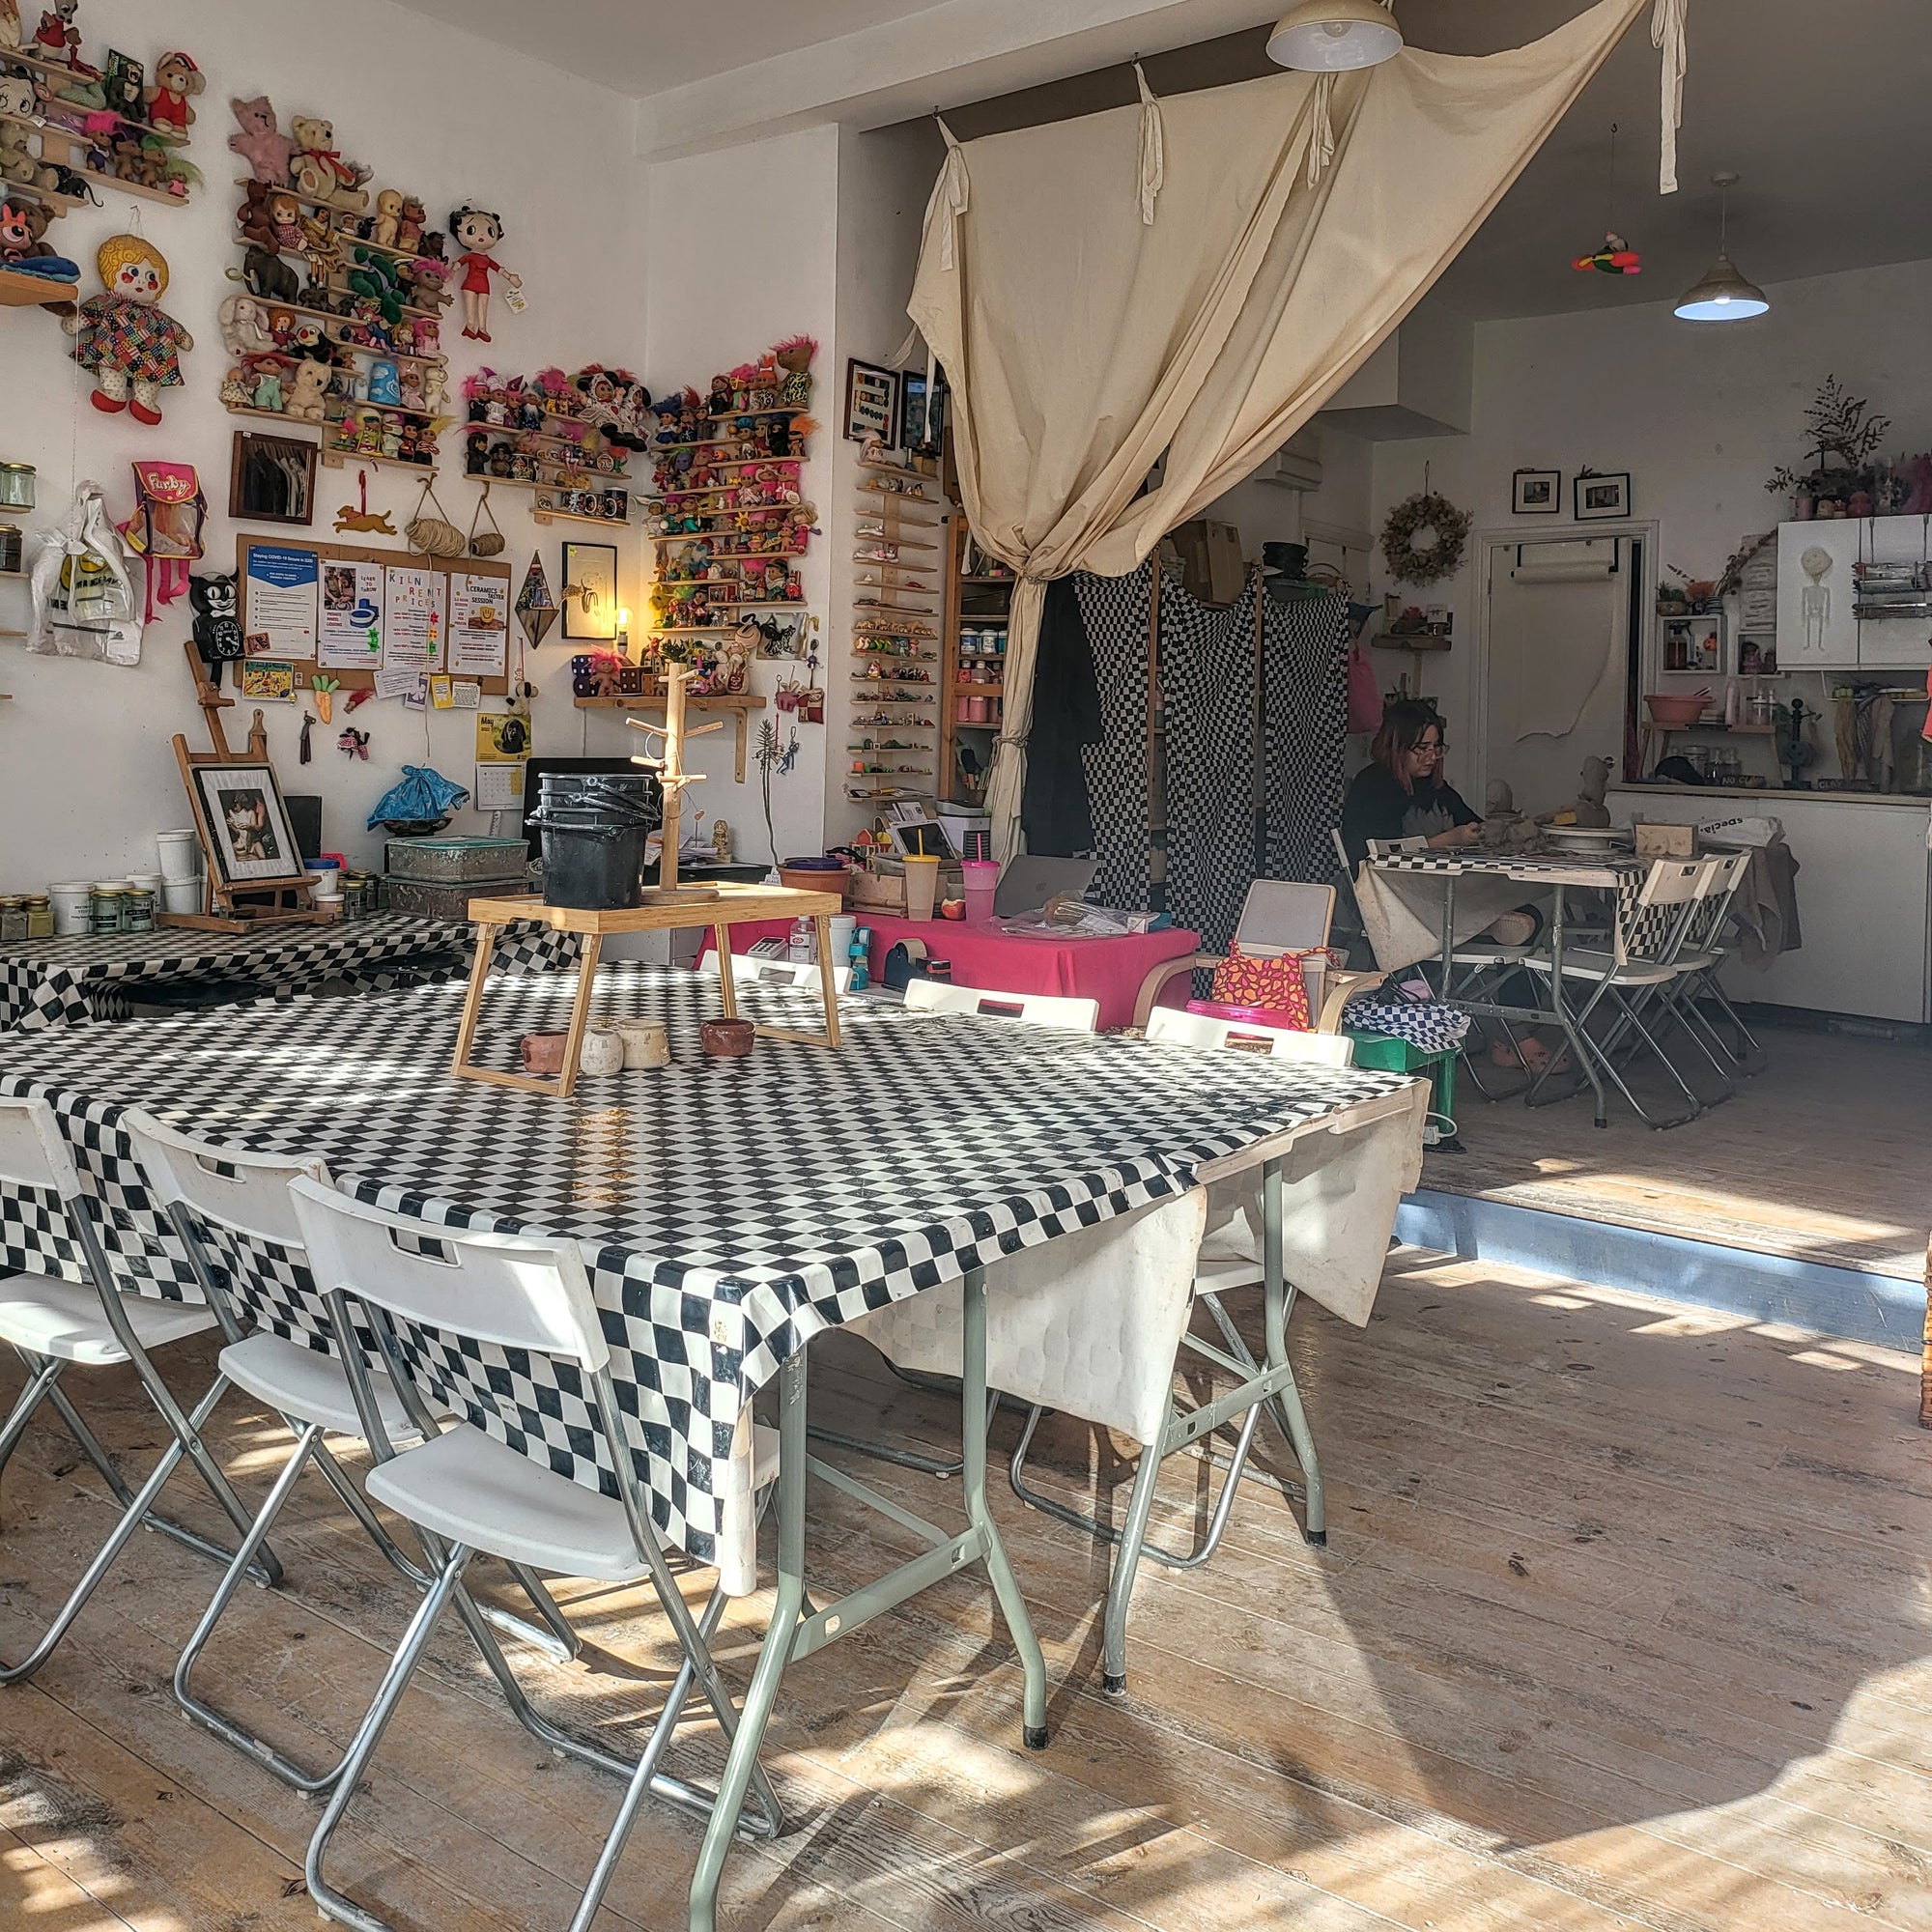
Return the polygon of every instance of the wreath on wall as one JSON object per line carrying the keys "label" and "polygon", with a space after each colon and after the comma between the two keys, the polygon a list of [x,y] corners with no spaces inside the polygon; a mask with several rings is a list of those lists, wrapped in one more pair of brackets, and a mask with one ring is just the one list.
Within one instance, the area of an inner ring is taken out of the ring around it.
{"label": "wreath on wall", "polygon": [[[1425,586],[1450,577],[1460,568],[1473,518],[1437,494],[1427,491],[1411,496],[1390,511],[1382,530],[1381,552],[1394,580]],[[1415,539],[1428,531],[1432,541],[1420,548]]]}

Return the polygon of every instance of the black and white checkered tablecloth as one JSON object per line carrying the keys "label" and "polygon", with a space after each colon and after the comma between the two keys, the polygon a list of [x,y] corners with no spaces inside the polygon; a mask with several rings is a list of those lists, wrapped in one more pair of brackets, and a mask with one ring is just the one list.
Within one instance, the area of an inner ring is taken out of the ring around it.
{"label": "black and white checkered tablecloth", "polygon": [[[473,946],[473,929],[467,923],[384,913],[329,925],[291,925],[236,935],[167,926],[148,933],[42,939],[0,946],[0,1030],[35,1031],[125,1016],[127,996],[146,981],[217,980],[254,984],[264,998],[284,998],[337,978],[365,992],[398,985],[409,973],[446,973],[466,964]],[[528,923],[508,929],[498,939],[496,960],[506,970],[548,971],[576,961],[577,939]]]}
{"label": "black and white checkered tablecloth", "polygon": [[[842,1051],[762,1040],[749,1060],[709,1061],[697,1046],[698,1022],[719,1012],[716,980],[661,967],[620,964],[599,972],[598,1013],[664,1019],[674,1052],[670,1068],[583,1080],[568,1100],[455,1079],[447,1071],[463,990],[456,985],[0,1040],[0,1093],[48,1095],[85,1174],[116,1214],[113,1240],[144,1293],[179,1296],[186,1261],[156,1220],[116,1119],[136,1104],[187,1130],[259,1151],[316,1153],[361,1198],[447,1226],[564,1235],[582,1244],[610,1339],[632,1443],[663,1532],[700,1560],[712,1557],[721,1514],[714,1477],[753,1393],[810,1335],[1028,1246],[1186,1189],[1199,1166],[1406,1084],[1399,1076],[1165,1047],[846,1000]],[[579,1481],[612,1489],[573,1374],[541,1358],[445,1345],[436,1365],[478,1426]],[[492,976],[483,1009],[478,1057],[511,1065],[522,1031],[564,1023],[574,980],[561,976]],[[71,1240],[46,1202],[0,1198],[0,1265],[75,1270]],[[748,1014],[797,1019],[817,996],[746,987],[737,996]]]}
{"label": "black and white checkered tablecloth", "polygon": [[1672,905],[1645,908],[1638,902],[1653,862],[1626,855],[1555,856],[1491,854],[1465,850],[1433,850],[1378,856],[1370,862],[1376,870],[1387,872],[1450,874],[1517,880],[1532,886],[1570,886],[1601,890],[1615,895],[1617,923],[1628,955],[1636,959],[1655,955],[1666,942],[1683,908]]}

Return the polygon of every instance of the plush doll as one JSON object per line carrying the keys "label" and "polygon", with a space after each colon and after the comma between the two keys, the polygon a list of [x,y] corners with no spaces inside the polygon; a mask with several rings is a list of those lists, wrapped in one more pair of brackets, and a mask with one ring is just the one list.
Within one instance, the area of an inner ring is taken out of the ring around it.
{"label": "plush doll", "polygon": [[206,79],[190,56],[178,50],[164,53],[156,64],[155,84],[143,91],[151,126],[185,136],[196,118],[188,98],[204,92]]}
{"label": "plush doll", "polygon": [[157,305],[170,278],[167,264],[158,247],[137,236],[118,235],[101,243],[96,262],[105,293],[86,299],[75,315],[63,319],[63,329],[79,337],[73,359],[96,372],[98,383],[90,399],[98,410],[111,413],[127,409],[136,421],[152,427],[160,423],[160,390],[183,384],[178,355],[194,347],[190,334]]}
{"label": "plush doll", "polygon": [[418,308],[440,311],[448,299],[446,285],[449,272],[448,265],[438,259],[419,257],[396,264],[399,277],[408,291],[410,302]]}
{"label": "plush doll", "polygon": [[362,185],[370,177],[370,168],[344,160],[335,146],[332,123],[318,117],[293,116],[291,128],[298,149],[293,165],[294,185],[304,196],[358,214],[367,208],[369,197]]}
{"label": "plush doll", "polygon": [[228,136],[228,148],[248,161],[253,179],[282,187],[289,185],[298,142],[278,129],[276,112],[266,95],[247,99],[231,99],[231,107],[241,130]]}
{"label": "plush doll", "polygon": [[17,50],[21,44],[23,31],[18,11],[17,0],[0,0],[0,52]]}
{"label": "plush doll", "polygon": [[39,276],[50,282],[71,284],[79,280],[78,265],[44,249],[40,238],[47,223],[44,210],[25,204],[17,208],[0,199],[0,262],[15,272]]}
{"label": "plush doll", "polygon": [[448,225],[449,233],[460,251],[455,265],[465,270],[462,283],[465,322],[463,334],[467,340],[492,341],[488,327],[492,273],[502,273],[507,289],[521,291],[522,278],[504,269],[489,252],[502,241],[503,225],[499,215],[466,204],[451,213]]}
{"label": "plush doll", "polygon": [[805,335],[798,335],[779,342],[771,354],[781,374],[779,395],[782,407],[804,409],[810,401],[811,379],[809,369],[818,347],[814,339]]}
{"label": "plush doll", "polygon": [[377,193],[375,200],[376,213],[370,225],[369,239],[380,247],[396,248],[404,202],[403,194],[391,188],[385,188]]}
{"label": "plush doll", "polygon": [[[28,129],[14,123],[0,123],[0,179],[10,184],[29,188],[52,188],[59,179],[58,170],[40,161],[30,151],[28,144]],[[14,111],[1,104],[0,111]]]}
{"label": "plush doll", "polygon": [[393,245],[402,250],[415,252],[422,242],[426,220],[426,211],[422,202],[414,196],[403,195],[401,199],[397,228]]}
{"label": "plush doll", "polygon": [[54,0],[54,6],[43,12],[33,42],[32,52],[35,58],[71,66],[77,61],[81,37],[73,24],[78,9],[78,0]]}
{"label": "plush doll", "polygon": [[273,339],[267,326],[266,313],[261,303],[251,297],[238,294],[227,298],[219,306],[218,319],[224,345],[230,355],[238,358],[266,352],[273,347]]}
{"label": "plush doll", "polygon": [[386,325],[392,327],[402,318],[403,297],[393,265],[384,257],[359,245],[354,252],[354,265],[346,278],[348,289],[356,297],[373,304],[376,312]]}

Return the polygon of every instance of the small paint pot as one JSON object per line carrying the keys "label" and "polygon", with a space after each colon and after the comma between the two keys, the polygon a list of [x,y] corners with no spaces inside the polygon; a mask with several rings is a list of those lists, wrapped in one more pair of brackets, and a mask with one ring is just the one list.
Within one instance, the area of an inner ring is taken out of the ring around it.
{"label": "small paint pot", "polygon": [[623,1065],[626,1070],[660,1068],[669,1065],[671,1056],[666,1028],[660,1023],[634,1019],[615,1022],[613,1029],[621,1038],[623,1046]]}
{"label": "small paint pot", "polygon": [[523,1037],[520,1045],[525,1071],[530,1075],[556,1077],[562,1072],[568,1037],[563,1031],[532,1032]]}
{"label": "small paint pot", "polygon": [[740,1018],[716,1018],[702,1022],[699,1029],[700,1042],[705,1054],[715,1058],[735,1058],[748,1056],[752,1052],[755,1037],[755,1029],[751,1021]]}
{"label": "small paint pot", "polygon": [[587,1028],[582,1038],[579,1055],[579,1069],[582,1075],[591,1077],[612,1074],[622,1070],[625,1064],[625,1043],[621,1036],[614,1028]]}

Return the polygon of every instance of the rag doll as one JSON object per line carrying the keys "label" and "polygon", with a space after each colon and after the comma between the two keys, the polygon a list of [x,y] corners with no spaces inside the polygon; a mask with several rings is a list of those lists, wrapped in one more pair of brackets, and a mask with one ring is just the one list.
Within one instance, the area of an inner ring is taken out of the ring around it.
{"label": "rag doll", "polygon": [[95,408],[109,414],[127,409],[134,420],[150,427],[160,424],[160,390],[183,384],[178,355],[193,348],[192,338],[181,325],[157,305],[169,280],[168,265],[157,247],[141,238],[126,234],[109,238],[98,250],[97,265],[105,292],[81,303],[76,314],[63,320],[63,329],[79,337],[73,359],[96,372],[97,384],[90,397]]}

